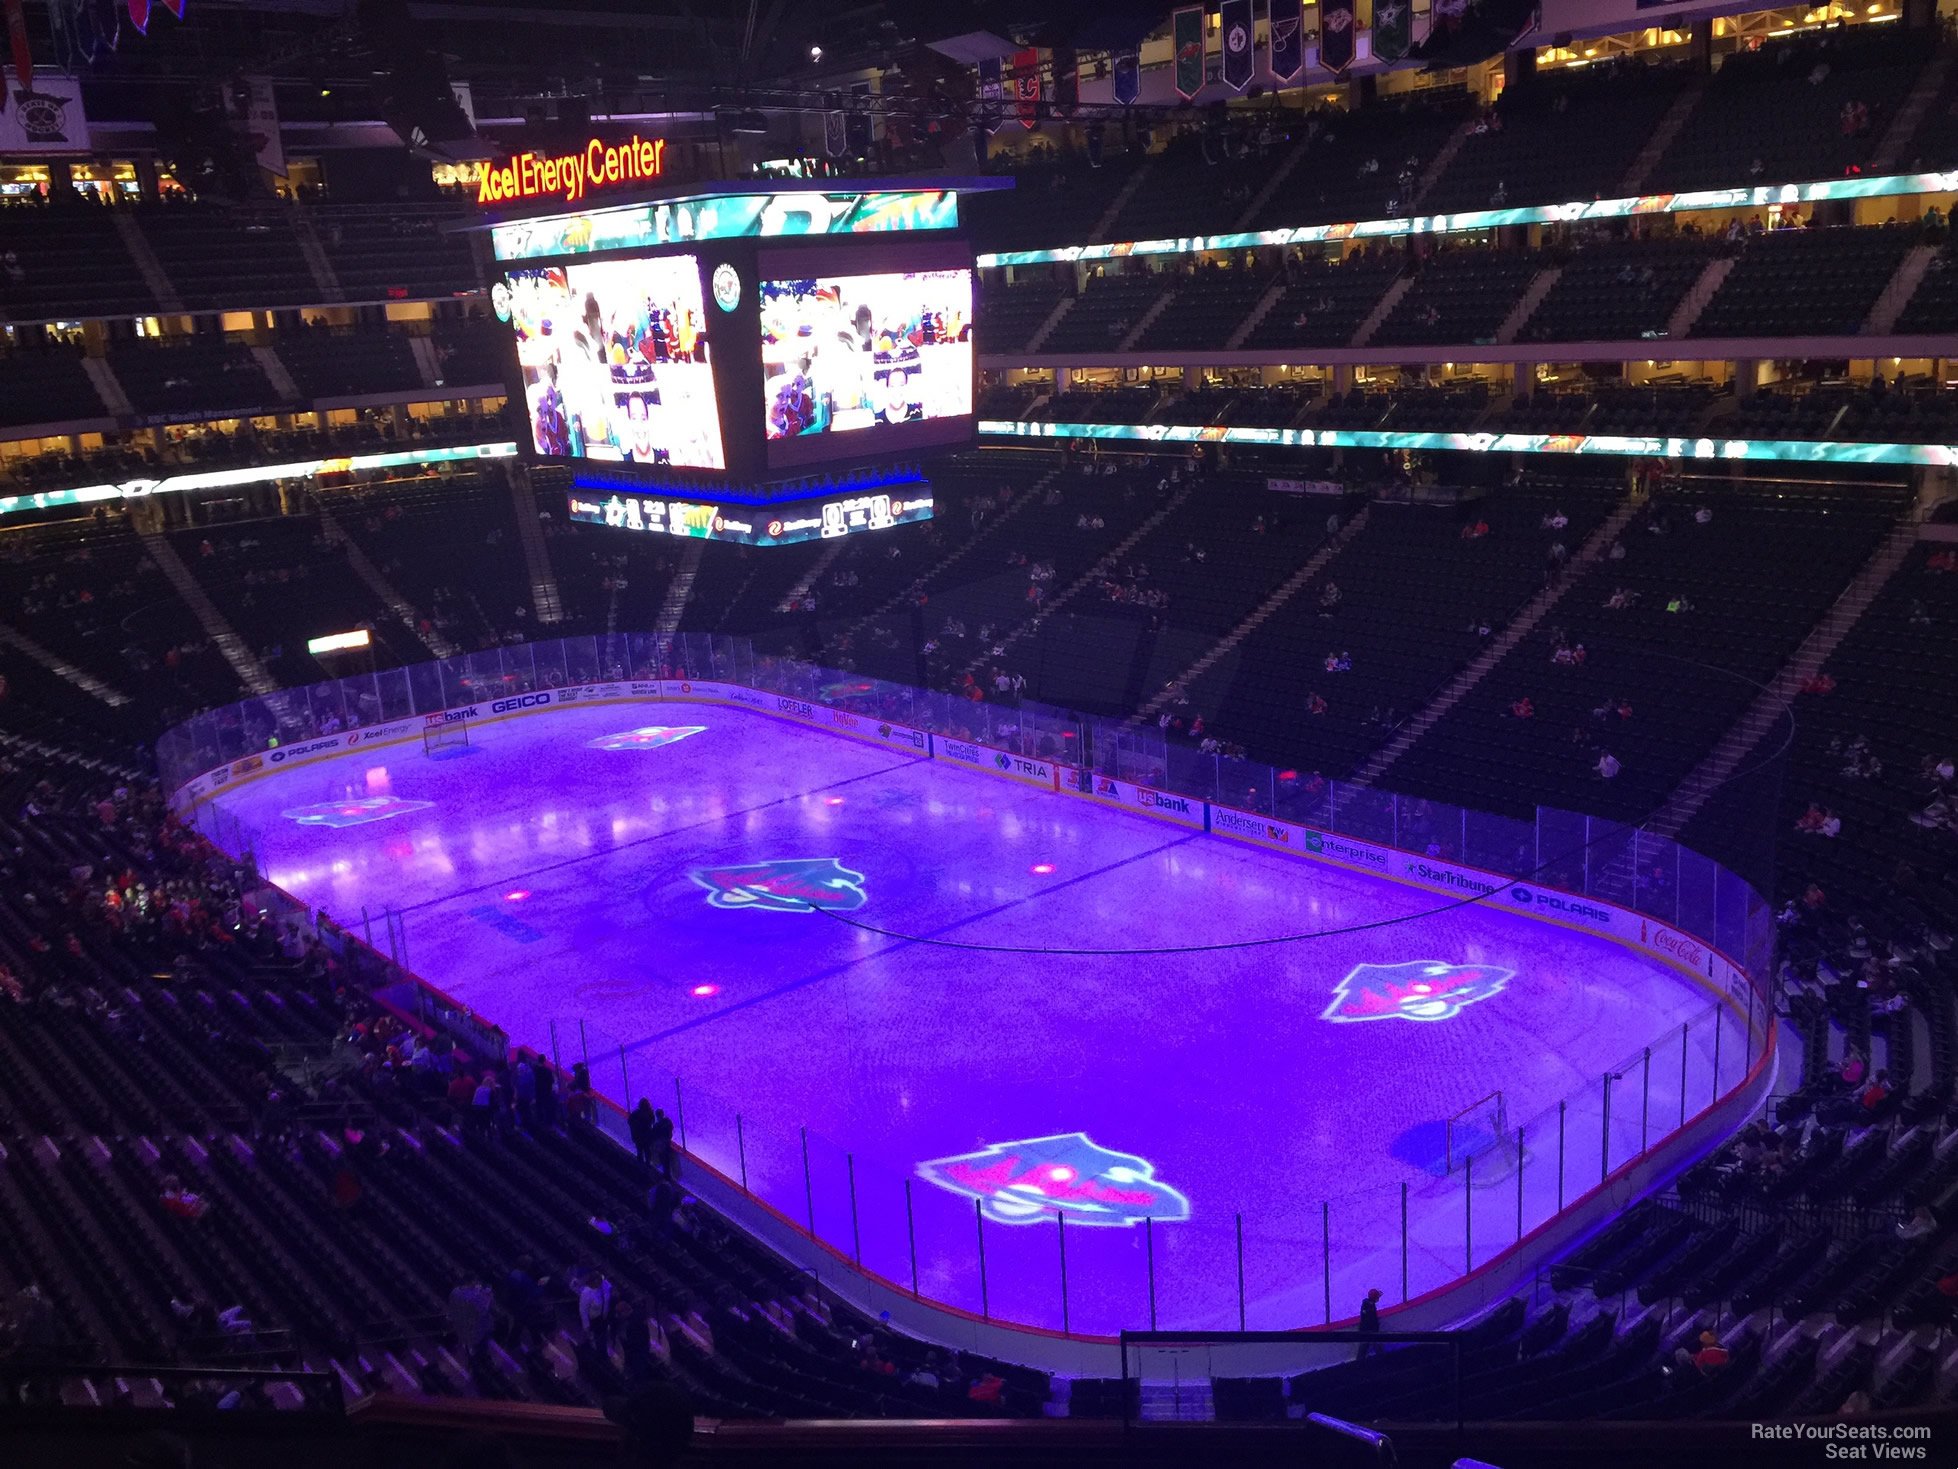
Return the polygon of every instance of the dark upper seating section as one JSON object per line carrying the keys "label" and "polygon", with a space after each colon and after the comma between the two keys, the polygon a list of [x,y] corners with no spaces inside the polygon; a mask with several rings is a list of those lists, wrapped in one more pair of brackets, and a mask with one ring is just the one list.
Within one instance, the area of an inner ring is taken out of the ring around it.
{"label": "dark upper seating section", "polygon": [[[1456,508],[1375,502],[1368,510],[1368,523],[1313,580],[1223,660],[1187,688],[1190,705],[1222,737],[1243,743],[1255,758],[1336,777],[1346,775],[1482,646],[1478,623],[1499,627],[1542,586],[1552,544],[1577,547],[1609,510],[1615,489],[1604,479],[1531,478],[1496,495]],[[1476,540],[1461,537],[1463,524],[1485,521],[1492,531]],[[1348,669],[1328,670],[1327,661],[1342,653],[1351,661]],[[1569,523],[1554,531],[1543,522],[1559,510]],[[1338,502],[1314,501],[1307,507],[1321,513]]]}
{"label": "dark upper seating section", "polygon": [[51,343],[0,354],[0,425],[21,426],[105,417],[109,411],[84,371],[80,350]]}
{"label": "dark upper seating section", "polygon": [[1838,177],[1869,162],[1930,52],[1921,37],[1886,24],[1765,42],[1757,51],[1737,51],[1724,59],[1683,129],[1657,163],[1645,189],[1684,190]]}
{"label": "dark upper seating section", "polygon": [[438,298],[481,288],[482,283],[467,234],[447,232],[443,227],[467,217],[467,210],[450,206],[410,205],[375,207],[336,205],[313,210],[313,226],[337,280],[349,301],[367,302],[406,298]]}
{"label": "dark upper seating section", "polygon": [[1440,250],[1421,267],[1413,283],[1367,344],[1385,346],[1421,343],[1469,343],[1493,341],[1501,325],[1546,260],[1536,253],[1459,246]]}
{"label": "dark upper seating section", "polygon": [[1636,384],[1605,382],[1541,388],[1527,397],[1513,399],[1497,426],[1505,431],[1526,433],[1689,434],[1700,430],[1719,397],[1712,383],[1679,381]]}
{"label": "dark upper seating section", "polygon": [[1254,219],[1252,228],[1365,220],[1411,213],[1413,196],[1424,173],[1448,139],[1472,114],[1466,100],[1457,96],[1410,104],[1402,108],[1384,106],[1368,109],[1363,116],[1323,108],[1308,119],[1310,137],[1304,153]]}
{"label": "dark upper seating section", "polygon": [[1172,298],[1139,337],[1135,350],[1221,348],[1279,277],[1255,268],[1200,266],[1174,279]]}
{"label": "dark upper seating section", "polygon": [[194,310],[211,310],[240,305],[283,306],[320,303],[325,295],[304,258],[292,219],[285,208],[171,204],[141,207],[139,218],[153,251],[185,305]]}
{"label": "dark upper seating section", "polygon": [[1641,148],[1691,79],[1683,68],[1648,64],[1634,57],[1615,64],[1543,74],[1509,88],[1480,120],[1419,206],[1424,213],[1456,212],[1617,196]]}
{"label": "dark upper seating section", "polygon": [[[1649,505],[1618,539],[1623,556],[1604,555],[1581,573],[1549,615],[1391,768],[1387,785],[1495,811],[1522,814],[1538,803],[1623,818],[1642,818],[1664,800],[1773,675],[1888,530],[1906,499],[1900,486],[1727,485],[1708,481]],[[1623,766],[1614,779],[1601,779],[1593,768],[1606,750]],[[1582,661],[1558,660],[1557,649],[1585,648]],[[1525,699],[1530,713],[1512,712]]]}
{"label": "dark upper seating section", "polygon": [[1721,424],[1734,432],[1762,438],[1820,438],[1894,442],[1938,442],[1958,430],[1958,404],[1952,403],[1952,394],[1927,385],[1874,378],[1864,385],[1841,380],[1813,381],[1797,380],[1758,392],[1738,403],[1732,416]]}
{"label": "dark upper seating section", "polygon": [[1286,113],[1280,118],[1287,126],[1275,126],[1269,115],[1236,126],[1204,125],[1178,133],[1150,160],[1145,178],[1106,230],[1110,239],[1126,241],[1158,239],[1229,230],[1245,212],[1258,191],[1290,149],[1297,113]]}
{"label": "dark upper seating section", "polygon": [[1525,322],[1518,340],[1551,342],[1620,340],[1664,335],[1672,315],[1714,257],[1715,247],[1695,235],[1674,235],[1589,244],[1565,263],[1555,284]]}
{"label": "dark upper seating section", "polygon": [[0,590],[10,623],[54,653],[140,703],[144,735],[199,710],[244,696],[237,678],[126,522],[105,513],[100,519],[26,530],[4,537],[6,555],[0,558]]}
{"label": "dark upper seating section", "polygon": [[1692,337],[1827,335],[1856,335],[1915,241],[1910,233],[1896,229],[1843,229],[1776,230],[1748,237],[1735,266],[1691,328]]}
{"label": "dark upper seating section", "polygon": [[340,333],[320,326],[281,333],[273,345],[306,398],[331,398],[416,390],[425,386],[408,337],[375,327]]}
{"label": "dark upper seating section", "polygon": [[1357,250],[1338,264],[1318,259],[1293,261],[1286,267],[1288,282],[1284,292],[1252,330],[1245,345],[1253,350],[1286,347],[1345,347],[1405,266],[1404,252],[1390,245],[1371,250]]}
{"label": "dark upper seating section", "polygon": [[[490,646],[526,632],[530,614],[531,592],[507,483],[497,468],[439,478],[382,483],[357,489],[340,517],[342,526],[432,627],[466,649]],[[464,530],[456,527],[458,498],[469,503]],[[552,508],[552,499],[545,496],[541,508]],[[555,497],[555,507],[561,514],[562,496]]]}
{"label": "dark upper seating section", "polygon": [[1169,284],[1164,276],[1146,268],[1092,277],[1076,301],[1058,321],[1043,347],[1043,353],[1074,351],[1114,352]]}
{"label": "dark upper seating section", "polygon": [[[1050,275],[1043,273],[1009,284],[1002,278],[981,284],[975,326],[980,352],[1003,353],[1025,350],[1040,326],[1044,323],[1063,294],[1061,283]],[[1044,272],[1044,267],[1032,268]]]}
{"label": "dark upper seating section", "polygon": [[1937,333],[1958,331],[1958,237],[1949,240],[1934,259],[1903,309],[1895,329],[1901,333]]}
{"label": "dark upper seating section", "polygon": [[134,339],[117,345],[108,361],[138,412],[148,414],[187,414],[201,410],[219,413],[276,408],[281,399],[246,344],[212,333],[161,339]]}
{"label": "dark upper seating section", "polygon": [[1011,190],[978,192],[960,197],[961,219],[980,252],[1046,248],[1084,242],[1143,160],[1141,154],[1107,154],[1098,166],[1081,153],[1060,154],[1043,148],[1027,159],[1005,161],[996,171],[1015,180]]}
{"label": "dark upper seating section", "polygon": [[140,315],[156,311],[157,305],[121,238],[111,209],[77,203],[60,207],[10,201],[0,207],[0,315],[16,321],[68,320],[107,315]]}

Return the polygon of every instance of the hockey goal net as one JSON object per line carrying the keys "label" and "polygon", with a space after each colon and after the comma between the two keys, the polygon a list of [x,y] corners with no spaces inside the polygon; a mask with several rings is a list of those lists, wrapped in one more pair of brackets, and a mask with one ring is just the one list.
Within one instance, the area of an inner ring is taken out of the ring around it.
{"label": "hockey goal net", "polygon": [[434,716],[424,728],[424,753],[431,756],[449,750],[466,749],[470,743],[467,723],[462,720],[443,722],[441,716]]}
{"label": "hockey goal net", "polygon": [[1449,1176],[1471,1170],[1478,1181],[1493,1182],[1510,1174],[1515,1167],[1518,1143],[1508,1118],[1504,1093],[1499,1089],[1451,1115],[1444,1124],[1444,1170]]}

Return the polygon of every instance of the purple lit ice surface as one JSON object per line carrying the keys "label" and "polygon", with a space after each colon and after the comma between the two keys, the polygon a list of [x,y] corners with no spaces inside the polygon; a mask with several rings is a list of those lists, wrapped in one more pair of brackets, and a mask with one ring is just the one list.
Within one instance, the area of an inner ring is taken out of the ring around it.
{"label": "purple lit ice surface", "polygon": [[[985,1308],[996,1318],[1058,1328],[1062,1318],[1059,1237],[1065,1215],[1068,1325],[1078,1333],[1148,1326],[1150,1257],[1163,1328],[1236,1328],[1239,1218],[1248,1326],[1282,1329],[1321,1321],[1329,1252],[1334,1317],[1349,1317],[1370,1285],[1400,1300],[1402,1185],[1409,1199],[1408,1292],[1436,1288],[1515,1243],[1518,1188],[1491,1164],[1472,1193],[1441,1172],[1445,1119],[1501,1088],[1510,1126],[1525,1124],[1524,1212],[1532,1227],[1555,1206],[1557,1102],[1565,1098],[1567,1196],[1597,1184],[1605,1141],[1600,1078],[1655,1045],[1653,1068],[1618,1082],[1609,1127],[1614,1168],[1678,1123],[1684,1064],[1692,1112],[1712,1099],[1710,996],[1678,975],[1594,936],[1246,846],[731,708],[664,704],[644,728],[701,730],[677,742],[650,736],[629,760],[603,747],[634,722],[600,706],[473,728],[470,761],[432,762],[414,744],[351,753],[269,775],[222,795],[272,881],[341,919],[400,910],[416,969],[522,1042],[589,1060],[601,1090],[683,1109],[689,1149],[793,1219],[876,1272],[909,1288],[908,1180],[922,1293],[967,1311],[981,1309],[977,1231],[985,1230]],[[1287,945],[1186,954],[1045,956],[1029,949],[1173,949],[1397,919],[1406,921]],[[300,825],[292,812],[350,806],[350,791],[388,793],[387,821]],[[1745,1037],[1729,1029],[1722,1086],[1738,1080]]]}

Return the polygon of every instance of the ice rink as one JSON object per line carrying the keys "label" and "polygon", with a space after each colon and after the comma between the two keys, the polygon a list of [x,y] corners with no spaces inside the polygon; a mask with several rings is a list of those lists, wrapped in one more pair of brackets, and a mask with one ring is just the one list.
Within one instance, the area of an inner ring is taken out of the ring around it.
{"label": "ice rink", "polygon": [[[1544,1219],[1741,1078],[1746,1027],[1730,1018],[1716,1041],[1712,994],[1683,975],[1593,935],[1222,839],[728,707],[648,702],[555,710],[473,728],[471,748],[431,759],[417,742],[349,754],[260,777],[222,795],[272,881],[386,948],[384,911],[399,913],[412,969],[527,1044],[590,1063],[599,1089],[681,1113],[688,1149],[880,1275],[963,1310],[1072,1331],[1238,1326],[1286,1328],[1352,1316],[1366,1287],[1417,1296],[1490,1259]],[[1444,1120],[1498,1090],[1524,1152],[1484,1152],[1471,1190],[1444,1168]],[[1174,954],[1051,954],[1042,949],[1178,949],[1298,934],[1302,941]]]}

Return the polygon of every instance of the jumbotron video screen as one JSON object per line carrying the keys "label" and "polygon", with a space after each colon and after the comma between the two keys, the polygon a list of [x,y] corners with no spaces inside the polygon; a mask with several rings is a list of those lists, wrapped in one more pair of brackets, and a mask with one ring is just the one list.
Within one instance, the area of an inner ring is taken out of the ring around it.
{"label": "jumbotron video screen", "polygon": [[533,446],[540,456],[712,470],[727,467],[697,261],[692,255],[667,255],[512,270],[507,288]]}

